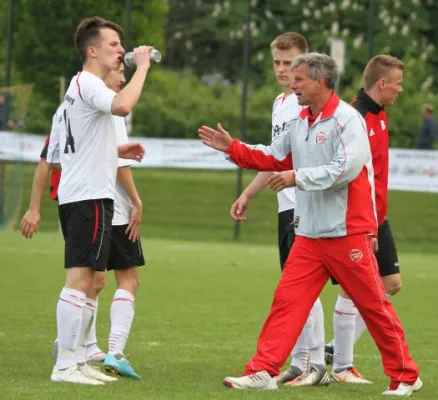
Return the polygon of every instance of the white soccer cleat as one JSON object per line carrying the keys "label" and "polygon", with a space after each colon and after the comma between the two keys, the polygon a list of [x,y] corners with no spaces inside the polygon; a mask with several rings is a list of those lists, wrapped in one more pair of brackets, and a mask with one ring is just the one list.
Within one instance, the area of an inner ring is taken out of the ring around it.
{"label": "white soccer cleat", "polygon": [[423,383],[419,376],[413,386],[413,392],[417,392],[422,389],[423,385]]}
{"label": "white soccer cleat", "polygon": [[102,362],[104,361],[106,357],[106,353],[105,353],[95,344],[91,345],[88,345],[86,349],[87,351],[87,361],[90,362]]}
{"label": "white soccer cleat", "polygon": [[100,371],[97,367],[92,367],[87,364],[83,364],[85,365],[79,367],[79,371],[85,376],[92,379],[102,382],[108,383],[117,381],[118,379],[114,377],[111,377],[101,372]]}
{"label": "white soccer cleat", "polygon": [[364,384],[372,384],[372,382],[367,380],[362,377],[355,367],[354,367],[346,369],[340,372],[336,372],[332,371],[331,374],[331,379],[334,381],[341,383]]}
{"label": "white soccer cleat", "polygon": [[256,372],[251,374],[238,377],[226,377],[223,381],[224,385],[230,388],[244,390],[244,389],[263,390],[277,390],[277,379],[270,376],[268,372],[264,371]]}
{"label": "white soccer cleat", "polygon": [[423,383],[419,377],[418,377],[414,385],[409,385],[406,383],[400,383],[396,389],[391,389],[389,386],[386,391],[382,392],[382,395],[387,396],[391,396],[410,397],[412,393],[417,392],[423,387]]}
{"label": "white soccer cleat", "polygon": [[54,366],[51,377],[51,382],[59,382],[80,384],[95,385],[104,385],[104,383],[98,380],[93,379],[86,376],[80,371],[76,365],[64,370],[58,370]]}
{"label": "white soccer cleat", "polygon": [[294,380],[285,383],[286,386],[291,386],[295,387],[300,386],[325,386],[329,385],[330,381],[330,377],[327,372],[326,366],[312,364],[307,372],[306,371]]}

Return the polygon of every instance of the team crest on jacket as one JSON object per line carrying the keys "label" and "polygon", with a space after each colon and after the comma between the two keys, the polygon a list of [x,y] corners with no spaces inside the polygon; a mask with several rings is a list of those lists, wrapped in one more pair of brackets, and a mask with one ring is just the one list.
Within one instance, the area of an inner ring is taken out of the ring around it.
{"label": "team crest on jacket", "polygon": [[316,136],[316,143],[321,144],[325,142],[326,140],[326,134],[323,132],[319,132]]}
{"label": "team crest on jacket", "polygon": [[350,258],[353,262],[357,263],[358,262],[363,258],[363,254],[361,250],[357,249],[352,249],[350,252]]}

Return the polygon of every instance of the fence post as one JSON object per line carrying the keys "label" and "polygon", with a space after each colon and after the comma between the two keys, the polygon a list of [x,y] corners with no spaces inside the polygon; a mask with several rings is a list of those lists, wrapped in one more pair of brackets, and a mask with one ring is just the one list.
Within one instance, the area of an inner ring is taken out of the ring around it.
{"label": "fence post", "polygon": [[[246,23],[243,47],[243,60],[242,83],[241,108],[240,121],[240,133],[239,138],[242,142],[245,138],[246,122],[247,97],[248,85],[248,74],[250,51],[250,42],[251,38],[250,31],[250,21],[251,17],[250,8],[251,10],[250,0],[247,0],[246,13]],[[240,196],[242,189],[243,168],[237,168],[236,187],[236,199]],[[240,231],[240,222],[235,221],[234,226],[233,239],[237,241]]]}

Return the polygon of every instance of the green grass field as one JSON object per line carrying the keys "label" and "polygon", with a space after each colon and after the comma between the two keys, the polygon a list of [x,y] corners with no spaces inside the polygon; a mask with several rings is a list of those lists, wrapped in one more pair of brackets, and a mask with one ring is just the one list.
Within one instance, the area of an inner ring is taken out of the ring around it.
{"label": "green grass field", "polygon": [[[1,355],[0,400],[19,399],[77,399],[87,397],[94,399],[248,399],[377,399],[387,384],[376,347],[367,333],[356,346],[356,365],[364,376],[374,381],[374,385],[359,387],[332,383],[328,388],[297,389],[281,387],[279,391],[259,393],[230,391],[220,384],[224,376],[236,374],[233,369],[242,370],[247,359],[253,355],[259,330],[270,306],[273,291],[280,274],[276,247],[256,244],[215,243],[211,241],[195,241],[146,238],[143,243],[148,265],[141,269],[141,285],[136,304],[136,316],[126,352],[138,372],[144,377],[143,381],[122,380],[98,388],[51,383],[49,379],[54,362],[51,356],[51,346],[56,334],[55,307],[64,277],[63,262],[63,241],[59,234],[40,232],[34,239],[26,241],[18,233],[0,232],[1,277],[0,282],[0,341]],[[400,256],[405,288],[393,301],[403,323],[414,358],[420,366],[424,387],[414,398],[438,400],[438,352],[436,344],[438,325],[436,306],[438,302],[438,254],[401,252]],[[115,288],[113,276],[108,276],[108,282],[100,297],[97,332],[101,348],[106,349],[109,326],[109,306]],[[328,284],[322,295],[326,316],[327,337],[332,338],[332,310],[336,297],[336,289]]]}
{"label": "green grass field", "polygon": [[[233,222],[229,216],[230,207],[235,198],[235,171],[208,171],[136,168],[133,173],[143,202],[144,217],[141,236],[149,238],[177,239],[218,242],[232,242]],[[389,216],[398,248],[403,251],[416,252],[438,253],[438,193],[398,192],[389,192]],[[274,193],[266,189],[253,200],[247,213],[248,219],[241,227],[240,241],[245,243],[262,244],[275,244],[277,239],[277,201]],[[20,210],[14,227],[18,228],[21,217],[28,206],[35,165],[25,165],[23,171],[23,192],[20,199],[11,199],[10,203],[19,205]],[[47,192],[42,205],[42,220],[40,231],[55,231],[58,226],[57,211],[53,201],[49,199]],[[254,177],[254,172],[244,171],[244,186]],[[15,194],[16,188],[12,186],[8,189]]]}

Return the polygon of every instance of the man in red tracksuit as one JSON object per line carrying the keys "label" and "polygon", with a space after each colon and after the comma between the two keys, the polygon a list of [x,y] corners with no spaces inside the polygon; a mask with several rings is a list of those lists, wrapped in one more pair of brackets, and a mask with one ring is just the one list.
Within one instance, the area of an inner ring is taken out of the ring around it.
{"label": "man in red tracksuit", "polygon": [[[384,106],[392,106],[402,88],[403,73],[405,66],[401,61],[394,57],[387,55],[377,55],[368,62],[363,75],[363,87],[352,104],[365,119],[371,148],[374,174],[377,217],[378,227],[378,249],[376,257],[380,273],[388,300],[399,291],[401,287],[400,271],[396,247],[387,217],[388,203],[389,139],[387,116]],[[347,383],[372,383],[363,378],[357,371],[353,364],[354,344],[366,329],[364,320],[345,291],[342,289],[336,304],[333,318],[334,332],[334,339],[326,348],[326,360],[329,364],[333,360],[332,379],[338,382]]]}
{"label": "man in red tracksuit", "polygon": [[226,386],[239,389],[277,390],[277,376],[297,339],[311,308],[330,276],[334,277],[351,297],[362,315],[381,354],[385,372],[390,378],[390,385],[383,395],[408,396],[422,387],[418,368],[410,355],[401,324],[390,302],[386,299],[383,285],[380,278],[373,248],[377,234],[377,225],[374,200],[374,181],[370,147],[364,120],[354,108],[339,99],[334,90],[338,75],[336,61],[325,54],[308,53],[296,57],[293,62],[294,80],[292,86],[300,105],[309,105],[287,124],[288,134],[281,135],[268,146],[250,146],[233,139],[219,124],[217,130],[204,126],[198,132],[204,144],[224,152],[239,166],[260,171],[284,171],[274,174],[268,181],[269,186],[276,191],[289,187],[297,186],[297,201],[295,217],[296,240],[288,259],[276,290],[270,313],[261,332],[257,346],[257,354],[246,364],[246,375],[239,377],[226,377],[223,382]]}

